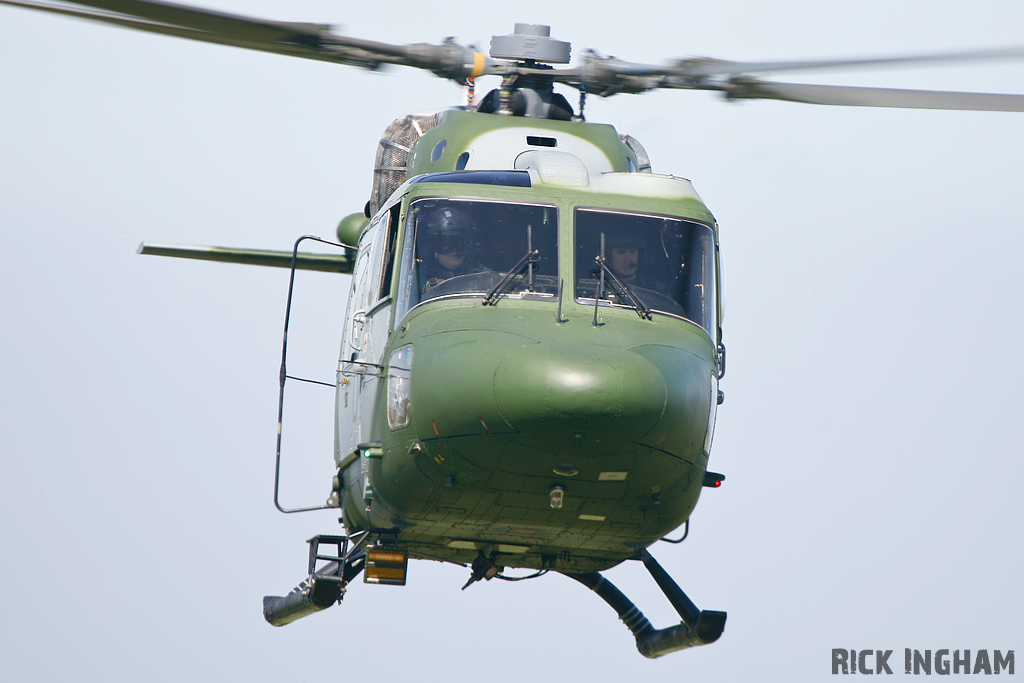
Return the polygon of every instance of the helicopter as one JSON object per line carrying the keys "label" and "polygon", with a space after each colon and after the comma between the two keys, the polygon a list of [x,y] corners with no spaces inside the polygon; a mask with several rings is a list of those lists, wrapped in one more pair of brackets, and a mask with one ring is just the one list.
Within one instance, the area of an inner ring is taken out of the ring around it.
{"label": "helicopter", "polygon": [[[561,304],[561,307],[551,311],[553,315],[547,316],[553,319],[553,325],[572,325],[572,318],[576,318],[576,322],[584,322],[593,329],[587,331],[611,331],[615,325],[634,327],[640,325],[654,324],[655,319],[662,319],[658,316],[682,322],[688,321],[686,325],[695,324],[705,332],[709,332],[705,327],[712,327],[712,324],[703,324],[693,320],[694,314],[687,312],[687,307],[677,301],[683,313],[666,310],[673,305],[665,301],[661,301],[658,308],[652,304],[648,310],[644,295],[656,299],[657,289],[652,289],[653,293],[633,291],[627,282],[616,282],[616,271],[608,266],[608,252],[615,247],[606,245],[606,249],[601,248],[602,242],[612,243],[612,229],[603,230],[595,228],[594,233],[588,238],[591,243],[586,249],[590,252],[587,256],[593,256],[593,264],[587,263],[589,270],[574,273],[573,278],[569,278],[575,282],[560,283],[550,278],[556,277],[557,269],[553,269],[550,261],[546,264],[542,261],[535,263],[528,259],[524,262],[526,267],[525,271],[512,276],[508,283],[508,290],[496,289],[491,303],[480,304],[479,298],[487,299],[492,289],[501,283],[492,276],[493,282],[486,287],[484,291],[479,291],[483,286],[478,283],[472,284],[471,289],[473,294],[483,294],[483,297],[475,297],[463,296],[471,292],[461,291],[443,293],[435,295],[450,304],[456,304],[464,299],[475,298],[473,311],[481,310],[486,315],[499,315],[503,310],[514,309],[516,301],[525,306],[546,305],[550,308]],[[489,182],[480,184],[485,185],[484,192],[475,192],[481,188],[471,187],[477,184],[466,179],[471,177],[482,178],[483,176],[469,176],[471,172],[486,173],[486,171],[476,169],[469,164],[463,169],[450,169],[442,166],[440,170],[425,170],[423,175],[426,179],[416,183],[412,183],[394,199],[398,201],[391,201],[393,193],[383,198],[378,209],[370,211],[371,217],[377,221],[374,230],[367,231],[357,226],[356,231],[361,236],[366,236],[366,241],[358,245],[353,245],[349,242],[349,246],[358,246],[362,248],[354,250],[355,254],[366,254],[374,251],[371,237],[390,233],[385,233],[383,227],[391,228],[390,220],[397,221],[393,229],[400,232],[401,228],[409,224],[399,218],[403,216],[419,216],[413,205],[418,202],[423,205],[422,210],[425,215],[430,210],[450,210],[455,206],[449,202],[445,207],[438,203],[438,187],[448,190],[444,195],[446,201],[458,198],[457,207],[462,213],[475,216],[478,226],[487,214],[486,209],[492,208],[498,198],[507,199],[511,196],[520,198],[529,194],[533,201],[537,201],[538,196],[544,196],[532,191],[549,185],[563,188],[560,192],[570,192],[556,182],[549,182],[553,177],[557,178],[561,174],[568,174],[577,181],[583,176],[578,165],[566,167],[564,157],[551,156],[547,157],[542,156],[548,147],[558,148],[560,142],[564,150],[565,142],[558,139],[557,135],[551,131],[563,129],[555,128],[548,128],[546,123],[542,124],[536,124],[548,132],[547,136],[539,135],[533,137],[550,138],[538,145],[532,145],[538,149],[526,150],[532,152],[541,152],[535,156],[538,163],[534,166],[525,165],[525,168],[509,171],[510,175],[497,178],[491,178]],[[359,506],[348,508],[343,508],[349,514],[349,520],[353,522],[352,527],[358,529],[361,521],[377,536],[376,543],[387,537],[387,530],[382,530],[379,523],[373,521],[373,504],[386,505],[389,499],[388,494],[379,490],[384,486],[367,488],[366,482],[374,476],[358,476],[350,470],[358,463],[367,463],[368,472],[372,472],[372,467],[385,462],[394,450],[383,441],[378,446],[373,439],[364,439],[361,433],[355,437],[356,431],[346,434],[339,429],[339,440],[342,444],[341,450],[346,450],[348,446],[354,444],[356,448],[343,454],[339,464],[345,463],[344,470],[350,472],[350,476],[346,476],[344,471],[340,477],[342,481],[348,482],[349,486],[338,491],[340,498],[345,499],[351,504],[367,501],[367,492],[380,497],[374,498],[369,498],[371,515],[365,520],[359,520],[361,513]],[[557,569],[560,558],[557,553],[553,563],[546,564],[542,555],[537,562],[535,557],[533,561],[541,566],[525,564],[531,552],[518,552],[523,546],[517,546],[513,543],[507,543],[504,550],[500,545],[489,552],[485,552],[484,548],[477,546],[483,542],[478,535],[470,534],[471,538],[453,539],[469,547],[464,547],[448,545],[449,550],[440,551],[444,553],[451,553],[443,559],[470,564],[474,564],[481,557],[492,564],[479,563],[484,567],[481,571],[485,574],[498,566],[496,562],[500,558],[502,567],[523,566],[539,569],[552,567]],[[401,387],[404,380],[412,378],[412,368],[416,368],[415,361],[419,356],[415,356],[411,365],[406,358],[390,359],[394,361],[389,364],[380,362],[383,357],[373,353],[369,362],[359,356],[343,355],[343,362],[347,358],[347,367],[344,363],[340,372],[339,384],[348,378],[352,382],[354,377],[361,383],[365,381],[368,385],[376,382],[382,392],[384,384],[391,384],[393,379],[395,384]],[[577,469],[576,463],[562,463],[560,456],[558,464],[553,467],[547,467],[551,472],[545,471],[544,478],[546,479],[545,488],[551,487],[547,490],[532,494],[536,497],[547,498],[540,507],[548,507],[543,511],[549,515],[554,514],[546,510],[563,510],[574,503],[573,499],[576,494],[573,484],[584,479],[575,477],[585,476],[583,469],[578,473],[569,474],[570,470]],[[431,456],[431,460],[437,464],[437,452],[431,452],[433,448],[443,448],[443,439],[453,439],[466,435],[461,434],[449,435],[443,433],[440,426],[433,425],[439,421],[431,418],[431,425],[425,437],[421,436],[416,442],[422,448],[421,453]],[[607,170],[599,170],[600,177],[606,175],[613,176],[620,173],[627,174],[623,177],[636,178],[638,183],[645,183],[649,181],[641,175],[632,176],[628,174],[642,173],[641,157],[634,148],[627,144],[626,147],[633,153],[625,152],[625,169],[612,168]],[[667,209],[657,213],[658,219],[662,221],[658,234],[659,238],[667,235],[667,241],[659,239],[660,245],[666,252],[675,247],[684,240],[684,235],[676,228],[670,227],[666,232],[664,222],[667,216],[674,216],[673,212]],[[368,321],[363,323],[362,327],[358,324],[357,317],[352,316],[352,325],[346,333],[346,339],[352,339],[358,342],[364,342],[363,346],[372,347],[372,342],[380,341],[381,337],[386,335],[377,334],[373,336],[366,335],[362,328],[367,325]],[[664,495],[656,503],[653,498],[655,494],[650,494],[651,499],[647,501],[650,505],[659,507],[641,511],[641,516],[654,510],[661,514],[670,508],[672,504],[677,504],[686,498],[676,495]],[[723,360],[719,357],[725,354],[713,346],[716,330],[707,334],[712,341],[711,350],[705,353],[705,363],[709,368],[719,366]],[[406,409],[401,406],[406,403],[410,406],[424,403],[415,400],[415,388],[412,394],[413,398],[404,401],[400,398],[395,400],[395,410],[397,414],[407,410],[409,418],[415,419],[415,408]],[[457,488],[461,481],[457,471],[453,470],[454,474],[438,473],[438,477],[442,477],[443,484],[439,484],[438,488]],[[534,238],[530,230],[524,235],[517,235],[515,241],[519,242],[519,251],[528,254],[534,250],[529,246],[533,239],[542,240],[540,236]],[[474,112],[453,111],[449,115],[453,123],[460,130],[466,128],[467,117],[473,117]],[[479,416],[473,416],[478,420],[481,432],[487,436],[492,436],[490,430],[494,423],[494,419],[502,419]],[[712,221],[709,215],[698,215],[691,213],[685,216],[691,224],[696,225],[703,222],[708,228]],[[537,225],[549,224],[555,220],[552,216],[546,216],[542,210],[537,219],[524,221],[527,225]],[[597,215],[591,217],[595,219],[609,213],[623,213],[624,206],[620,204],[613,204],[608,206],[601,206],[602,209],[613,209],[618,211],[596,211]],[[659,536],[671,527],[675,527],[674,522],[685,515],[679,514],[664,522],[666,529],[655,528],[654,536]],[[514,261],[498,268],[490,267],[491,274],[502,272],[511,273],[516,269]],[[707,407],[701,410],[704,412],[713,411],[716,400],[715,392],[710,390],[704,393],[708,396]],[[396,534],[394,538],[388,539],[383,545],[398,547],[403,545],[402,531]],[[346,567],[350,569],[358,569],[351,562],[365,561],[366,555],[359,556],[353,555],[346,558]],[[420,313],[427,308],[428,300],[415,302],[407,302],[410,314],[418,306],[422,307]],[[563,499],[561,508],[557,508],[553,505],[556,488],[562,488]],[[621,196],[633,196],[629,192],[638,193],[639,184],[634,188],[626,192],[619,188],[619,192],[611,191],[608,195]],[[523,172],[530,178],[531,185],[526,189],[512,183],[519,182],[525,182],[525,180],[513,180],[517,178],[524,178]],[[410,371],[410,378],[400,377],[390,372],[388,368],[397,368],[401,371]],[[678,199],[691,202],[695,201],[695,196],[680,190]],[[671,179],[662,179],[668,187],[682,187],[686,184]],[[456,183],[472,186],[467,188],[459,186],[460,193],[456,196],[451,187],[444,183]],[[457,460],[457,447],[455,455],[441,451],[445,461],[449,462]],[[467,174],[463,176],[431,176],[431,173],[457,173],[463,171]],[[700,283],[702,289],[713,289],[717,282],[711,280]],[[644,246],[636,249],[645,253],[654,251],[649,241]],[[313,573],[312,579],[331,579],[330,575]],[[581,296],[581,292],[586,293],[587,286],[593,289],[598,295]],[[439,154],[438,162],[445,163],[449,161],[442,150]],[[418,263],[422,261],[416,256],[416,252],[409,252],[412,254],[410,263]],[[657,197],[652,199],[645,194],[646,200],[645,205],[650,206],[654,204]],[[241,260],[241,256],[230,257],[229,251],[222,260]],[[522,376],[521,368],[516,368],[510,375],[518,377]],[[344,403],[344,394],[341,386],[339,386],[339,403]],[[358,455],[357,459],[346,463],[344,459],[354,454]],[[568,296],[566,287],[576,287],[576,292]],[[542,251],[546,253],[556,249],[550,245],[546,245]],[[395,232],[396,244],[416,244],[407,241],[402,243]],[[299,593],[296,599],[304,599],[312,593]],[[623,368],[622,363],[609,363],[608,366]],[[608,473],[617,475],[626,470],[617,470],[613,469]],[[593,171],[593,167],[584,166],[584,170],[589,174]],[[705,434],[710,438],[711,428],[704,427]],[[406,449],[406,455],[415,455],[407,452],[416,444],[410,444]],[[371,423],[354,420],[362,427]],[[414,180],[418,176],[414,173],[409,173],[410,180]],[[552,159],[563,165],[548,165]],[[399,285],[399,279],[395,279],[390,283],[394,286]],[[396,206],[402,207],[398,212],[398,218],[394,215]],[[633,300],[632,294],[638,294],[639,303]],[[712,253],[708,251],[700,251],[697,256]],[[429,147],[432,152],[437,146],[439,141]],[[576,262],[584,260],[576,252]],[[631,373],[640,374],[640,369],[632,369]],[[552,481],[560,482],[564,480],[564,485],[552,484]],[[527,282],[533,277],[532,290],[530,284],[522,284]],[[512,247],[508,247],[504,252],[513,252]],[[563,208],[554,201],[553,206],[557,208]],[[408,368],[401,367],[402,363],[410,364]],[[601,283],[602,278],[608,280],[606,285]],[[550,139],[555,139],[555,145],[550,145]],[[502,120],[504,125],[504,121],[513,121],[511,117]],[[670,224],[675,225],[674,219],[668,219]],[[581,438],[586,439],[591,435],[583,434]],[[636,212],[640,210],[634,206],[631,212]],[[563,469],[562,473],[554,472],[558,468]],[[528,193],[521,193],[523,189],[531,190]],[[605,520],[583,520],[587,521],[602,522]],[[396,245],[395,257],[397,260],[398,249]],[[363,362],[364,368],[355,367]],[[580,446],[587,445],[587,441],[582,441]],[[627,474],[627,478],[621,481],[628,481],[631,474]],[[299,257],[294,257],[296,262],[302,261]],[[357,275],[355,287],[359,288]],[[309,607],[308,600],[302,607]],[[566,250],[563,245],[563,251],[574,252],[570,249]],[[565,253],[558,259],[567,258]],[[431,185],[432,181],[442,185]],[[434,434],[434,438],[430,438],[430,431]],[[521,561],[525,563],[521,565],[514,564]],[[384,253],[379,247],[377,253]],[[426,555],[426,551],[421,549],[420,552]],[[435,139],[431,137],[427,143],[431,142]],[[424,214],[424,224],[428,223]],[[499,223],[495,217],[491,215],[492,219]],[[503,237],[511,234],[503,232]],[[374,370],[379,371],[379,375],[374,374]],[[441,383],[441,379],[436,379],[436,383]],[[352,493],[357,489],[362,489],[357,493]],[[634,547],[630,552],[638,552]],[[366,289],[356,290],[365,293]],[[599,86],[590,90],[599,90]],[[434,133],[440,133],[444,127]],[[496,181],[503,181],[509,184],[504,184]],[[453,481],[448,485],[449,477]],[[415,343],[413,348],[420,348]],[[528,557],[519,558],[520,554]],[[413,187],[420,184],[424,187]],[[676,220],[683,216],[675,216]],[[577,247],[577,251],[585,247]],[[399,414],[400,420],[405,418]],[[629,168],[631,162],[634,168]],[[490,189],[496,186],[498,190]],[[427,206],[433,200],[433,205]],[[281,255],[282,260],[287,255]],[[680,329],[690,329],[688,326]],[[507,189],[517,187],[521,189]],[[534,244],[541,244],[540,240]],[[367,318],[371,317],[367,311]],[[371,343],[366,344],[368,338]],[[546,377],[551,373],[544,373]],[[575,439],[575,432],[571,436]],[[462,465],[463,469],[469,465]],[[609,180],[618,180],[610,177]],[[639,544],[643,545],[644,539]],[[514,126],[516,122],[509,124]],[[569,124],[565,124],[567,130]],[[424,153],[428,147],[424,147]],[[356,405],[362,405],[355,401]],[[363,448],[357,448],[361,444]],[[537,269],[534,274],[533,268]],[[388,346],[389,352],[392,347]],[[422,297],[422,293],[417,294]],[[615,141],[611,140],[609,144]],[[548,175],[554,173],[554,176]]]}

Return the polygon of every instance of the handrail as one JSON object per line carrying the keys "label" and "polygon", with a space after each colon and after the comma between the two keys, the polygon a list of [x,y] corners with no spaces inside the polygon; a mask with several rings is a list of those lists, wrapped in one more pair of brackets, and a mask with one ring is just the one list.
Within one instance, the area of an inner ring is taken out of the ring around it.
{"label": "handrail", "polygon": [[295,242],[292,252],[292,262],[290,274],[283,335],[281,365],[279,375],[280,382],[276,446],[274,488],[274,505],[281,513],[292,513],[336,508],[338,506],[329,504],[311,507],[289,508],[283,508],[279,501],[283,413],[284,396],[286,380],[290,378],[303,381],[332,386],[323,382],[317,382],[289,376],[286,369],[288,334],[294,287],[294,279],[299,245],[306,240],[310,240],[345,249],[345,245],[328,241],[312,235],[304,235]]}

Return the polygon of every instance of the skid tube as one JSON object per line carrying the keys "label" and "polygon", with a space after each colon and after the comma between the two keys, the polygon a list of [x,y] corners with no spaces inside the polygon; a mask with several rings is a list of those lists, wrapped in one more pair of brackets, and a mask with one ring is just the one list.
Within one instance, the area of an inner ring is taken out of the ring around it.
{"label": "skid tube", "polygon": [[566,573],[565,575],[580,582],[595,592],[615,610],[620,618],[635,636],[637,649],[644,657],[655,658],[683,649],[715,642],[722,634],[727,616],[725,612],[707,610],[701,611],[685,594],[671,577],[646,550],[640,550],[640,559],[682,619],[680,624],[662,629],[655,629],[639,609],[620,591],[598,572],[579,574]]}

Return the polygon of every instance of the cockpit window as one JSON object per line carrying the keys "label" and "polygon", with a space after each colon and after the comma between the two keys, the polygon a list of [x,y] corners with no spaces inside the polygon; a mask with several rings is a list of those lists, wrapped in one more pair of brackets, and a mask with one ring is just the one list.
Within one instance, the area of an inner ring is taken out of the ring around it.
{"label": "cockpit window", "polygon": [[398,317],[421,301],[444,296],[477,294],[482,297],[499,288],[493,296],[555,300],[557,295],[557,210],[554,206],[495,201],[445,198],[416,200],[410,207],[402,263]]}
{"label": "cockpit window", "polygon": [[596,209],[577,209],[575,214],[576,240],[576,298],[611,305],[631,306],[643,314],[644,309],[681,316],[698,324],[713,336],[716,318],[713,232],[709,226],[672,217],[627,213]]}

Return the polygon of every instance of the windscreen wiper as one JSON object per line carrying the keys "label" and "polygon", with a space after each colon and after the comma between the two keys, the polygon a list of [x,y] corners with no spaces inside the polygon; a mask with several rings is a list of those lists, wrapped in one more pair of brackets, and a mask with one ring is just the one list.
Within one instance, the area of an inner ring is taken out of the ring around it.
{"label": "windscreen wiper", "polygon": [[638,314],[641,319],[652,320],[652,316],[651,309],[647,307],[625,282],[621,280],[617,274],[607,265],[603,256],[599,255],[594,260],[599,266],[610,278],[621,295]]}
{"label": "windscreen wiper", "polygon": [[539,250],[528,250],[526,253],[517,263],[483,298],[482,305],[494,305],[499,294],[507,287],[509,283],[527,267],[539,261]]}

